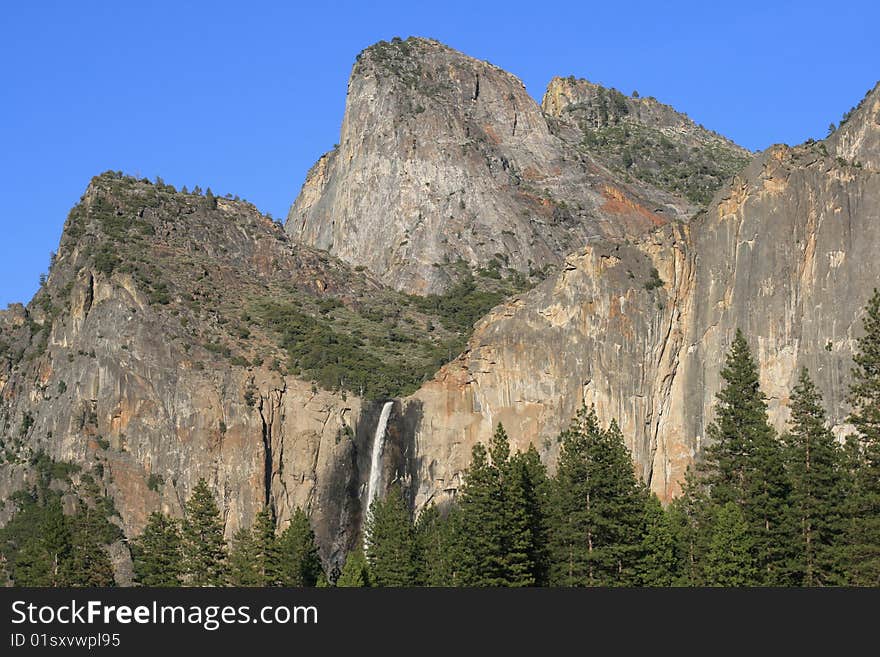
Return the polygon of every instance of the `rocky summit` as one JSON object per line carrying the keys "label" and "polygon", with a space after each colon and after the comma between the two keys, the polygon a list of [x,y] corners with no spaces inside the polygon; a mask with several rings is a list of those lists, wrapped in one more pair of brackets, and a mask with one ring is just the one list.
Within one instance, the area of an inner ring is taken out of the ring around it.
{"label": "rocky summit", "polygon": [[690,201],[612,169],[611,163],[555,134],[553,117],[546,116],[518,79],[490,63],[473,59],[434,41],[412,39],[374,45],[360,54],[350,77],[345,114],[338,146],[314,165],[288,216],[286,231],[298,242],[326,250],[355,265],[362,265],[392,287],[416,294],[443,292],[455,281],[447,267],[458,260],[476,268],[494,260],[520,273],[559,267],[565,256],[593,237],[634,238],[673,219],[685,220],[697,209]]}
{"label": "rocky summit", "polygon": [[[583,402],[594,406],[602,423],[616,419],[642,479],[666,502],[680,491],[685,471],[705,450],[723,358],[739,328],[749,337],[775,428],[785,429],[798,370],[809,366],[837,435],[845,435],[853,351],[865,304],[880,275],[880,85],[873,88],[828,139],[753,154],[657,101],[570,78],[554,78],[539,106],[515,76],[431,40],[414,38],[374,44],[359,55],[352,71],[339,143],[312,167],[283,227],[243,201],[108,172],[95,177],[69,215],[47,280],[29,304],[0,311],[0,495],[0,525],[15,513],[14,493],[47,476],[69,505],[94,486],[113,504],[111,519],[128,538],[141,532],[153,510],[178,517],[200,478],[207,481],[220,504],[226,537],[251,524],[264,505],[273,508],[279,529],[287,526],[298,506],[310,516],[326,568],[338,563],[359,539],[368,496],[399,482],[415,510],[453,497],[461,485],[475,444],[487,441],[500,421],[517,449],[534,445],[552,471],[560,452],[559,435]],[[117,582],[131,582],[131,559],[121,538],[111,549]]]}

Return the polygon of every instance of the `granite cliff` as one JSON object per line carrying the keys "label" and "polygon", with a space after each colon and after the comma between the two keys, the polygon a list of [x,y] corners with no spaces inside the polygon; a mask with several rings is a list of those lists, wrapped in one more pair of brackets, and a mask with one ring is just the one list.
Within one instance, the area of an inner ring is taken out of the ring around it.
{"label": "granite cliff", "polygon": [[[627,244],[597,240],[567,258],[560,275],[497,308],[480,323],[465,353],[413,396],[425,419],[415,439],[423,459],[419,500],[428,500],[443,488],[454,489],[472,443],[489,438],[494,422],[503,422],[514,442],[523,449],[532,441],[552,461],[558,449],[554,439],[582,399],[594,404],[603,420],[618,419],[641,475],[664,500],[676,495],[685,471],[703,446],[715,396],[720,387],[720,363],[738,327],[746,332],[756,353],[773,423],[784,430],[788,400],[800,367],[808,367],[821,390],[836,432],[845,432],[846,397],[854,339],[859,332],[861,312],[880,274],[873,252],[880,239],[880,170],[832,156],[833,143],[770,148],[718,193],[709,208],[688,224],[667,226]],[[877,131],[877,88],[863,113],[850,121],[872,124]],[[652,284],[651,269],[657,270],[662,285]]]}
{"label": "granite cliff", "polygon": [[[474,446],[502,421],[516,446],[535,445],[552,467],[558,452],[557,435],[583,400],[620,423],[639,473],[664,500],[677,494],[683,473],[704,444],[723,355],[738,326],[750,337],[776,427],[783,428],[797,367],[809,366],[838,432],[845,430],[845,394],[861,310],[880,275],[880,87],[875,87],[828,140],[772,148],[756,157],[653,100],[625,97],[584,81],[555,78],[539,107],[515,77],[430,40],[412,39],[378,44],[361,53],[352,73],[340,144],[313,167],[283,227],[244,202],[108,173],[95,178],[69,217],[45,284],[30,303],[0,312],[0,500],[33,483],[40,455],[79,466],[55,483],[74,492],[87,472],[116,503],[118,525],[131,537],[154,509],[176,514],[200,477],[215,489],[229,537],[268,503],[283,528],[296,505],[309,511],[328,567],[355,543],[360,528],[374,436],[383,402],[393,399],[382,462],[382,485],[402,480],[416,508],[455,494]],[[114,547],[118,580],[127,581],[125,547]],[[14,504],[0,505],[0,524],[14,512]]]}
{"label": "granite cliff", "polygon": [[461,260],[477,268],[496,258],[505,266],[523,273],[557,267],[566,255],[593,237],[632,238],[672,219],[686,219],[696,210],[692,203],[651,185],[615,174],[591,152],[575,148],[553,133],[544,114],[517,78],[489,63],[471,58],[434,41],[416,38],[374,45],[360,54],[351,74],[339,145],[316,162],[289,213],[285,229],[297,242],[328,250],[349,263],[364,266],[394,288],[421,294],[444,291],[454,282],[445,265]]}
{"label": "granite cliff", "polygon": [[[438,319],[407,307],[407,299],[325,253],[292,245],[281,227],[243,202],[179,192],[168,186],[107,173],[95,178],[69,216],[47,280],[28,307],[14,306],[0,313],[0,500],[37,480],[35,465],[43,453],[56,462],[76,464],[80,471],[56,483],[75,491],[88,473],[116,503],[118,523],[129,537],[141,531],[150,512],[159,509],[176,517],[199,478],[207,479],[221,503],[227,536],[250,523],[263,505],[271,505],[283,527],[297,505],[309,510],[328,561],[349,546],[360,523],[362,489],[366,481],[376,410],[359,396],[317,385],[322,365],[285,350],[295,338],[319,353],[341,343],[331,324],[355,323],[345,332],[361,336],[348,346],[357,358],[359,344],[369,346],[377,330],[385,344],[390,323],[372,317],[377,306],[397,309],[391,323],[398,324],[396,350],[417,344],[410,338],[432,320],[438,325],[429,338],[442,341],[446,333]],[[396,355],[377,348],[369,352],[390,369]],[[12,504],[0,505],[0,523],[14,511]],[[410,370],[419,354],[404,352]],[[362,385],[382,385],[381,379],[367,378]]]}

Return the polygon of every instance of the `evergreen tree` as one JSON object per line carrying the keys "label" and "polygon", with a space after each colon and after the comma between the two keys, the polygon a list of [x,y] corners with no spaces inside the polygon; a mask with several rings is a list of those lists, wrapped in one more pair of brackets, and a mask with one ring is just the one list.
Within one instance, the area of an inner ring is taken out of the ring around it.
{"label": "evergreen tree", "polygon": [[70,521],[63,513],[60,496],[57,492],[45,489],[40,500],[36,492],[31,494],[21,493],[12,497],[19,505],[19,510],[2,531],[4,552],[9,562],[11,574],[17,586],[35,586],[40,587],[61,586],[65,584],[65,562],[69,557],[72,541]]}
{"label": "evergreen tree", "polygon": [[97,534],[90,530],[91,521],[87,516],[95,511],[80,512],[84,517],[75,519],[70,552],[62,567],[62,585],[72,587],[104,587],[113,586],[115,582],[112,565],[108,554],[100,542]]}
{"label": "evergreen tree", "polygon": [[219,510],[205,479],[200,479],[186,505],[182,537],[182,549],[185,578],[186,583],[191,586],[222,586],[226,579],[226,548]]}
{"label": "evergreen tree", "polygon": [[281,576],[280,567],[281,557],[279,541],[275,532],[275,521],[273,513],[270,507],[266,507],[257,514],[252,530],[252,541],[254,552],[255,569],[257,574],[257,586],[263,587],[279,585]]}
{"label": "evergreen tree", "polygon": [[336,582],[336,587],[371,587],[371,580],[368,562],[362,550],[358,548],[350,553],[349,553],[340,575]]}
{"label": "evergreen tree", "polygon": [[502,558],[506,572],[507,586],[518,587],[536,585],[535,577],[536,565],[532,559],[536,548],[532,533],[534,521],[529,510],[537,505],[533,488],[537,484],[532,482],[529,465],[522,455],[512,456],[508,436],[500,422],[490,442],[491,467],[496,472],[497,490],[500,494],[502,515],[505,527],[501,536]]}
{"label": "evergreen tree", "polygon": [[679,559],[676,569],[678,576],[673,584],[687,586],[706,586],[706,579],[704,569],[715,510],[709,498],[709,491],[705,483],[705,477],[698,475],[696,471],[689,467],[686,473],[682,494],[671,502],[668,512],[668,517],[673,533]]}
{"label": "evergreen tree", "polygon": [[718,509],[712,528],[706,558],[705,575],[707,584],[711,586],[732,587],[750,586],[759,581],[752,552],[753,542],[749,527],[740,508],[733,502],[728,502]]}
{"label": "evergreen tree", "polygon": [[863,320],[864,335],[858,339],[849,398],[852,409],[850,420],[858,433],[850,442],[850,451],[853,470],[853,482],[849,512],[851,517],[847,531],[849,584],[861,586],[880,586],[880,292],[876,288],[866,308]]}
{"label": "evergreen tree", "polygon": [[106,519],[115,513],[111,501],[97,494],[97,487],[88,475],[83,475],[77,491],[79,495],[77,513],[67,517],[62,508],[62,494],[50,485],[70,471],[69,464],[60,464],[44,455],[31,460],[36,467],[37,485],[29,491],[19,491],[11,495],[8,501],[16,506],[17,511],[0,530],[0,562],[4,562],[15,584],[19,586],[109,586],[114,584],[112,565],[104,546],[122,538],[122,531]]}
{"label": "evergreen tree", "polygon": [[513,456],[510,464],[514,489],[522,491],[523,502],[528,528],[528,546],[527,551],[528,559],[532,566],[532,577],[535,586],[547,586],[549,582],[548,524],[550,484],[546,469],[534,445],[530,444],[527,451]]}
{"label": "evergreen tree", "polygon": [[279,537],[278,541],[279,551],[279,581],[282,586],[295,587],[312,587],[317,585],[320,579],[324,577],[313,531],[307,516],[301,508],[297,507],[294,511],[289,525]]}
{"label": "evergreen tree", "polygon": [[143,533],[131,542],[131,549],[136,580],[143,586],[154,587],[179,587],[182,582],[182,566],[180,526],[179,522],[159,512],[152,512]]}
{"label": "evergreen tree", "polygon": [[738,329],[721,374],[727,385],[717,395],[716,418],[706,431],[712,443],[706,451],[706,459],[702,466],[710,488],[710,499],[717,507],[732,502],[741,508],[755,545],[757,561],[763,583],[769,585],[785,585],[790,583],[789,575],[795,540],[787,508],[788,488],[781,447],[768,420],[765,398],[759,387],[758,370],[742,332]]}
{"label": "evergreen tree", "polygon": [[417,580],[420,585],[432,587],[444,587],[455,586],[458,580],[457,557],[458,542],[455,528],[459,513],[457,507],[452,507],[444,519],[436,507],[432,505],[422,510],[418,517],[414,530],[417,558]]}
{"label": "evergreen tree", "polygon": [[405,587],[415,585],[418,567],[414,533],[407,504],[399,486],[393,485],[384,499],[376,499],[371,506],[366,525],[366,556],[369,564],[373,585],[380,587]]}
{"label": "evergreen tree", "polygon": [[459,544],[461,584],[465,586],[528,586],[534,584],[534,566],[529,558],[530,540],[530,520],[526,511],[526,501],[521,479],[513,476],[510,458],[509,439],[500,423],[491,439],[489,452],[482,443],[475,445],[472,451],[472,462],[461,493]]}
{"label": "evergreen tree", "polygon": [[71,535],[71,550],[63,570],[64,586],[113,586],[115,582],[112,565],[105,546],[123,538],[123,533],[119,527],[107,519],[116,513],[111,499],[100,494],[97,486],[89,476],[82,483],[77,513],[70,519]]}
{"label": "evergreen tree", "polygon": [[641,557],[638,568],[640,584],[644,586],[672,586],[678,582],[678,570],[679,562],[674,529],[669,516],[662,506],[657,496],[652,494],[647,497],[645,508],[645,521],[646,529],[641,545]]}
{"label": "evergreen tree", "polygon": [[229,551],[228,568],[228,580],[230,585],[238,587],[252,587],[265,586],[260,576],[259,571],[257,555],[252,528],[241,527],[233,535]]}
{"label": "evergreen tree", "polygon": [[588,452],[588,441],[599,436],[600,428],[594,411],[588,411],[584,404],[561,437],[562,446],[551,496],[551,518],[550,549],[551,561],[550,580],[553,585],[570,587],[591,584],[595,581],[594,570],[590,558],[595,543],[594,530],[593,498],[589,487],[590,471]]}
{"label": "evergreen tree", "polygon": [[60,584],[60,578],[53,571],[53,563],[48,557],[42,546],[37,541],[27,541],[17,551],[11,574],[16,586],[37,587],[47,587]]}
{"label": "evergreen tree", "polygon": [[624,586],[637,584],[639,553],[645,529],[644,514],[646,491],[635,475],[632,462],[618,427],[614,421],[606,431],[600,429],[594,410],[583,406],[562,436],[563,445],[553,489],[551,523],[551,583],[563,586]]}
{"label": "evergreen tree", "polygon": [[843,529],[844,483],[842,475],[843,461],[842,451],[828,428],[820,394],[813,383],[807,370],[803,369],[792,395],[791,408],[791,430],[784,438],[787,471],[791,486],[791,508],[800,539],[793,564],[795,582],[809,587],[841,583],[841,533]]}

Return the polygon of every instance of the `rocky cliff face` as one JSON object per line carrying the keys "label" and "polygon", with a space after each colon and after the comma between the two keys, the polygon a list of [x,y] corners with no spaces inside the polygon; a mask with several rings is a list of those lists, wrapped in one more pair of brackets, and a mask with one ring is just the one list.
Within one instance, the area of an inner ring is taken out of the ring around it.
{"label": "rocky cliff face", "polygon": [[594,236],[634,237],[673,218],[686,219],[695,208],[684,200],[634,179],[626,180],[614,174],[589,153],[571,147],[552,133],[542,112],[517,78],[486,62],[473,59],[434,41],[416,38],[374,45],[360,54],[351,76],[339,145],[315,164],[288,216],[286,230],[298,242],[325,249],[352,264],[364,266],[395,288],[421,294],[443,291],[454,281],[443,265],[461,260],[477,268],[496,258],[508,267],[524,273],[560,264],[565,256]]}
{"label": "rocky cliff face", "polygon": [[[559,450],[555,438],[582,399],[596,406],[601,419],[619,421],[641,474],[664,500],[678,493],[684,472],[704,443],[715,394],[720,389],[720,366],[737,326],[748,334],[757,357],[773,423],[783,431],[788,415],[788,400],[800,367],[808,367],[821,390],[836,432],[843,433],[852,351],[863,307],[880,277],[880,266],[872,255],[880,241],[880,171],[867,163],[876,161],[878,89],[873,90],[847,124],[847,133],[795,148],[777,146],[767,151],[718,193],[709,209],[687,225],[667,226],[631,244],[597,241],[567,259],[559,276],[497,308],[479,324],[466,352],[412,398],[424,417],[417,434],[422,502],[455,491],[474,442],[487,440],[500,420],[520,449],[533,442],[552,463]],[[859,167],[834,155],[841,147],[859,158]],[[655,288],[649,268],[656,268],[663,285]]]}
{"label": "rocky cliff face", "polygon": [[[108,174],[95,178],[69,219],[48,280],[28,307],[12,306],[0,315],[0,500],[35,482],[34,459],[42,451],[53,459],[81,466],[74,483],[88,472],[115,501],[122,527],[130,537],[142,529],[150,512],[158,509],[177,517],[197,480],[204,477],[215,490],[223,512],[227,537],[250,522],[263,505],[272,505],[283,528],[296,505],[309,511],[328,563],[350,547],[360,523],[362,490],[368,475],[376,405],[344,392],[329,392],[287,372],[288,359],[269,325],[257,319],[262,302],[287,302],[304,310],[327,301],[338,313],[370,296],[384,300],[381,285],[328,256],[290,243],[282,229],[246,203],[179,193],[165,186]],[[11,505],[0,505],[0,523],[14,511]]]}
{"label": "rocky cliff face", "polygon": [[[243,202],[179,192],[168,186],[107,174],[95,178],[69,217],[49,278],[30,304],[0,311],[0,500],[33,483],[38,453],[81,466],[72,483],[89,473],[114,500],[127,535],[137,534],[153,509],[176,514],[200,477],[215,489],[229,536],[268,503],[284,527],[296,505],[309,511],[327,566],[356,542],[381,403],[395,397],[382,458],[383,484],[402,480],[417,507],[455,495],[476,442],[487,439],[499,421],[521,449],[533,442],[552,467],[558,454],[557,436],[582,401],[595,405],[603,420],[618,419],[641,475],[666,500],[677,493],[683,473],[703,446],[724,353],[737,327],[744,329],[757,356],[773,422],[784,429],[790,392],[799,366],[810,367],[838,431],[844,431],[849,367],[862,307],[880,276],[880,87],[873,90],[826,142],[771,148],[725,184],[702,212],[686,222],[692,204],[610,170],[586,146],[578,112],[595,112],[594,87],[559,81],[550,84],[543,115],[514,77],[431,41],[413,40],[370,47],[354,67],[340,146],[314,166],[284,229]],[[621,124],[651,128],[691,150],[717,139],[661,107],[628,98]],[[558,269],[536,287],[507,298],[479,320],[462,354],[446,363],[465,339],[460,319],[511,288],[505,274],[548,266]],[[476,278],[495,287],[444,297],[414,297],[401,293],[443,290],[472,265],[484,266],[489,259],[499,264]],[[3,503],[0,524],[15,510]]]}

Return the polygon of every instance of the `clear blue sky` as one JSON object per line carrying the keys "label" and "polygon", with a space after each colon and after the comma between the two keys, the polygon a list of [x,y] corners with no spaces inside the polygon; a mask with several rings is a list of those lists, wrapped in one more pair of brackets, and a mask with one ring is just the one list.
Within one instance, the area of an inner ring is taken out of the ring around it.
{"label": "clear blue sky", "polygon": [[210,186],[215,193],[240,195],[276,217],[284,217],[313,161],[338,140],[348,75],[356,54],[371,43],[396,36],[429,36],[516,73],[538,99],[551,76],[571,74],[630,92],[652,95],[751,149],[818,138],[880,78],[880,3],[873,1],[819,2],[590,2],[478,2],[262,2],[110,2],[7,2],[0,24],[0,306],[30,299],[59,239],[63,221],[93,175],[111,168],[176,184]]}

